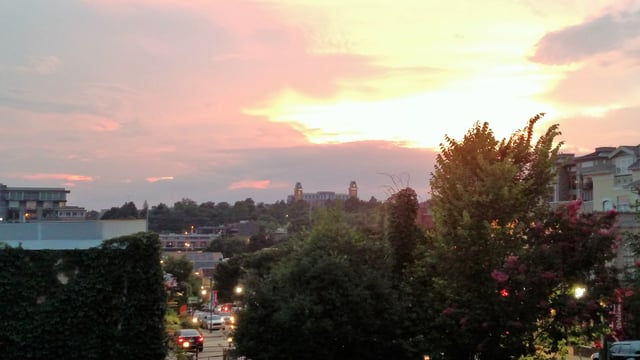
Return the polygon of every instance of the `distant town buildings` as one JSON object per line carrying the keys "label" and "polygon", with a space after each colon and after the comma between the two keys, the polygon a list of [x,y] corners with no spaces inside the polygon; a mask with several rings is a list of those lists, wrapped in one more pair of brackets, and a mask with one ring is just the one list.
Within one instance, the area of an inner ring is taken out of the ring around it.
{"label": "distant town buildings", "polygon": [[146,231],[146,220],[92,220],[90,221],[36,221],[23,223],[15,222],[6,222],[0,223],[0,243],[31,250],[48,249],[85,249],[98,246],[105,240]]}
{"label": "distant town buildings", "polygon": [[354,199],[358,199],[358,189],[355,181],[351,181],[349,185],[346,193],[338,193],[331,191],[320,191],[313,193],[305,193],[300,182],[296,183],[293,191],[293,195],[289,195],[286,202],[291,203],[299,200],[303,200],[313,205],[321,205],[331,201],[341,200],[345,201],[352,198]]}
{"label": "distant town buildings", "polygon": [[0,222],[21,222],[51,220],[84,220],[86,212],[84,208],[66,205],[67,201],[66,196],[70,191],[63,188],[35,187],[10,187],[0,183]]}
{"label": "distant town buildings", "polygon": [[74,206],[68,206],[66,196],[71,192],[65,188],[45,187],[10,187],[0,183],[0,242],[13,247],[21,246],[26,249],[84,249],[100,245],[105,240],[140,232],[146,230],[146,220],[111,220],[105,221],[97,220],[85,221],[86,210],[82,207]]}

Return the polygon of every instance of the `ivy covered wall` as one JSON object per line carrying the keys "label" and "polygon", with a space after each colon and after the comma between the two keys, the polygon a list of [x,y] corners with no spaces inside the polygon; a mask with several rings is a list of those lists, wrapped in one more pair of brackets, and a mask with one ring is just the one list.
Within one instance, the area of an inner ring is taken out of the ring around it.
{"label": "ivy covered wall", "polygon": [[101,246],[85,250],[28,250],[6,247],[0,249],[0,359],[129,359],[162,360],[166,355],[164,321],[166,302],[161,264],[161,249],[157,234],[150,232],[145,232],[104,241]]}

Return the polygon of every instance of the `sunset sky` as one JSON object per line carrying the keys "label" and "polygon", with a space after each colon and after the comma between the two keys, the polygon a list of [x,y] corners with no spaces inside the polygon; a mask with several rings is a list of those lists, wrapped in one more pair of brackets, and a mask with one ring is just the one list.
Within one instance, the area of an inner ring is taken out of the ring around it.
{"label": "sunset sky", "polygon": [[99,210],[133,201],[140,209],[146,199],[150,206],[164,203],[170,206],[182,199],[232,203],[247,198],[266,203],[285,200],[299,181],[306,192],[327,191],[346,193],[351,179],[357,181],[360,198],[385,200],[397,186],[412,186],[424,201],[429,198],[429,181],[438,147],[446,135],[458,139],[478,121],[487,121],[499,139],[525,126],[529,118],[542,111],[547,114],[537,128],[541,133],[554,123],[560,124],[563,152],[583,155],[599,146],[640,145],[640,1],[566,0],[495,0],[481,1],[379,0],[222,0],[0,0],[0,182],[11,187],[26,186],[65,187],[71,191],[68,204]]}

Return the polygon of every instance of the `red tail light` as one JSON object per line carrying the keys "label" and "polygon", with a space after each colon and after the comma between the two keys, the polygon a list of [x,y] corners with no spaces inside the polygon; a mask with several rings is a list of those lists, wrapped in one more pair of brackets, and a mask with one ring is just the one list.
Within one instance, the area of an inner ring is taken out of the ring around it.
{"label": "red tail light", "polygon": [[204,340],[205,339],[201,336],[198,337],[198,342],[203,342]]}
{"label": "red tail light", "polygon": [[179,343],[180,343],[184,342],[184,338],[180,337],[177,339],[178,344]]}

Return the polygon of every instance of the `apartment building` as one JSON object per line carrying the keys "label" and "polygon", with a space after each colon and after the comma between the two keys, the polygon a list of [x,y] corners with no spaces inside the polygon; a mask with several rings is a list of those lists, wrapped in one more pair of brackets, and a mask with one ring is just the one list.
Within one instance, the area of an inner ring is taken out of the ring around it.
{"label": "apartment building", "polygon": [[63,188],[39,187],[10,187],[0,183],[0,222],[24,222],[50,220],[84,220],[86,209],[79,207],[67,207],[67,195],[70,191]]}
{"label": "apartment building", "polygon": [[554,186],[551,204],[555,206],[578,199],[583,199],[583,212],[606,211],[615,209],[622,213],[635,212],[640,201],[640,145],[634,146],[604,147],[597,147],[594,152],[577,157],[573,154],[560,154],[558,161],[558,174]]}
{"label": "apartment building", "polygon": [[[617,220],[617,228],[622,233],[640,231],[640,226],[637,215],[640,210],[640,145],[635,146],[597,147],[594,152],[578,157],[572,154],[561,154],[558,159],[558,173],[553,188],[553,194],[550,200],[553,207],[579,199],[583,199],[582,212],[603,212],[615,209],[619,212]],[[637,259],[634,253],[627,244],[623,243],[616,255],[615,264],[620,269],[627,269],[634,268]]]}

